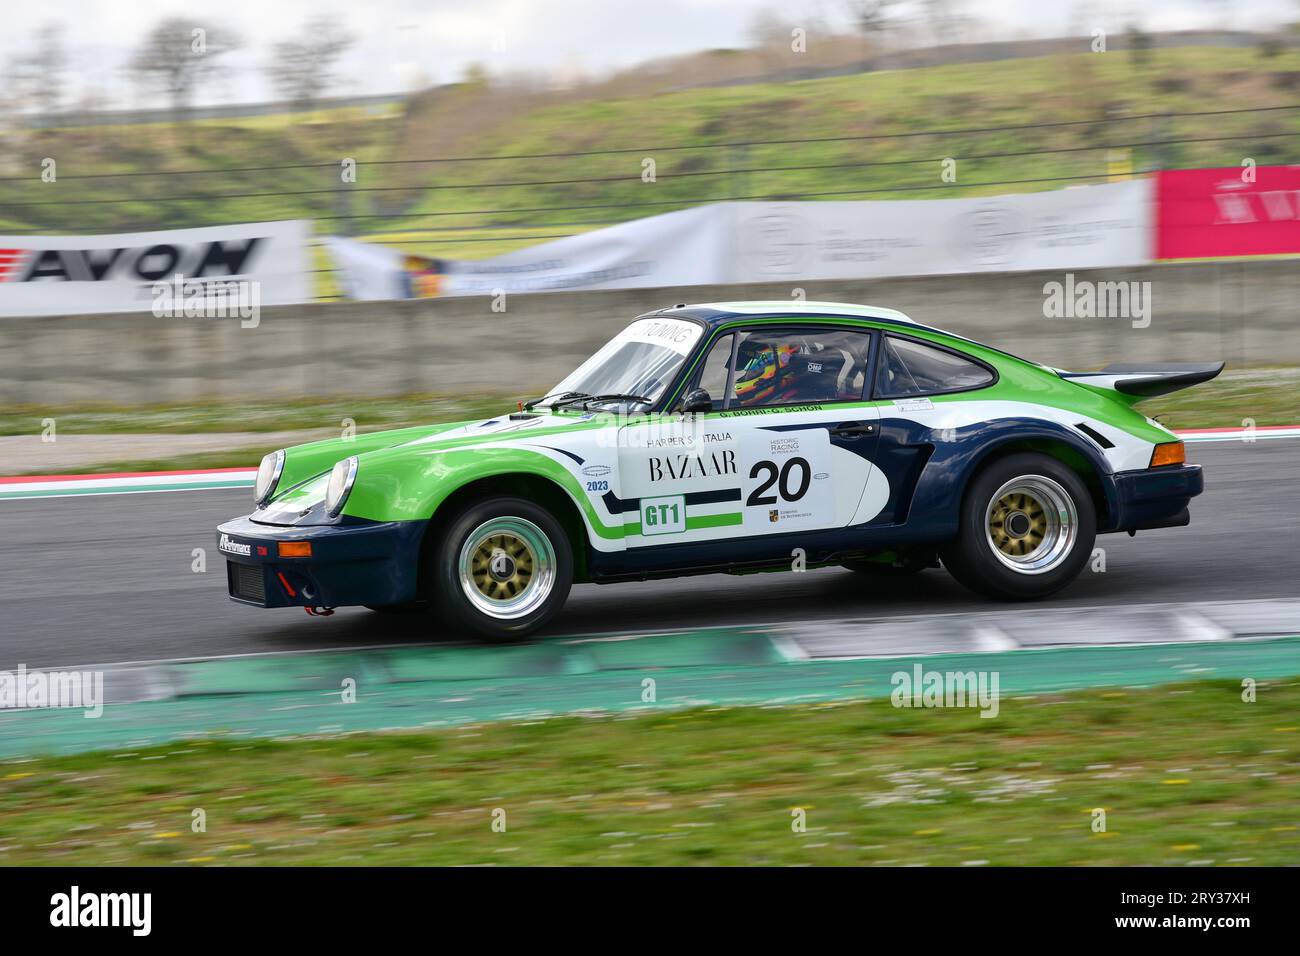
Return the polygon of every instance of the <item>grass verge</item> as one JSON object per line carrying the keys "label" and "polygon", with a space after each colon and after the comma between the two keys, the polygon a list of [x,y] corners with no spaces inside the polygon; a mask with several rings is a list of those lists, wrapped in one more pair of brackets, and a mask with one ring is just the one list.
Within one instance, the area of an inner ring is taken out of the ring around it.
{"label": "grass verge", "polygon": [[1242,427],[1249,420],[1258,426],[1300,424],[1300,369],[1290,368],[1228,370],[1210,382],[1141,404],[1140,411],[1158,418],[1166,426],[1178,429],[1228,427]]}
{"label": "grass verge", "polygon": [[336,398],[281,400],[220,401],[132,406],[92,404],[54,408],[36,405],[12,405],[0,410],[0,436],[40,434],[44,418],[54,418],[59,435],[96,434],[186,434],[276,431],[318,428],[341,428],[345,419],[351,419],[359,430],[475,419],[514,410],[517,400],[535,397],[530,393],[515,396],[489,395],[458,396],[424,393],[382,398]]}
{"label": "grass verge", "polygon": [[[27,760],[0,765],[0,862],[12,864],[875,864],[896,865],[1293,864],[1300,860],[1300,683],[1292,679],[1259,686],[1257,703],[1243,703],[1239,685],[1221,682],[1037,696],[1003,701],[998,718],[982,719],[972,710],[899,710],[880,700],[794,707],[714,709],[475,726],[443,731],[265,742],[200,740],[142,751]],[[206,813],[206,832],[191,831],[195,808]],[[806,833],[792,830],[793,810],[806,812]],[[1106,810],[1106,831],[1092,829],[1096,808]],[[494,810],[505,811],[505,833],[492,830]]]}

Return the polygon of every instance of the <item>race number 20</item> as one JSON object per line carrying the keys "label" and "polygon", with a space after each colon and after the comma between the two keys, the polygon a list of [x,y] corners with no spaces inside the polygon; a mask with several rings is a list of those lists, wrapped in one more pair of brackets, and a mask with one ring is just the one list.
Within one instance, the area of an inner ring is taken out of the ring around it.
{"label": "race number 20", "polygon": [[796,432],[763,430],[743,437],[739,464],[742,481],[743,528],[746,534],[767,534],[798,530],[832,527],[834,521],[835,505],[832,475],[832,452],[826,429],[801,429]]}

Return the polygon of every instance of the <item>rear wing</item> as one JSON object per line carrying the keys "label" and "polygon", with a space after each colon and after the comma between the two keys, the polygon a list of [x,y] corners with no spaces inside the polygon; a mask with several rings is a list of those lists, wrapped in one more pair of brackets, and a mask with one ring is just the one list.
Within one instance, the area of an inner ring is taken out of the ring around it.
{"label": "rear wing", "polygon": [[1211,363],[1118,363],[1109,365],[1097,372],[1084,373],[1058,372],[1061,377],[1078,384],[1100,389],[1109,389],[1119,393],[1131,403],[1166,394],[1211,380],[1220,374],[1225,366],[1224,362]]}

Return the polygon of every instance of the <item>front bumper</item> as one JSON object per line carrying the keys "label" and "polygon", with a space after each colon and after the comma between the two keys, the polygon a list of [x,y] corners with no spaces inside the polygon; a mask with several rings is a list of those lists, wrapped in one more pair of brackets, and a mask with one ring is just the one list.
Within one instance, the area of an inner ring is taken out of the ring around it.
{"label": "front bumper", "polygon": [[[401,522],[370,522],[323,526],[282,526],[257,523],[246,516],[221,524],[217,530],[219,552],[226,558],[228,593],[233,601],[263,607],[327,607],[400,604],[417,598],[421,542],[427,524],[421,521]],[[278,552],[280,542],[311,542],[311,557],[281,557]]]}
{"label": "front bumper", "polygon": [[1181,465],[1118,473],[1110,477],[1113,492],[1109,497],[1112,507],[1106,526],[1098,529],[1103,532],[1148,530],[1157,528],[1186,526],[1190,521],[1189,501],[1202,492],[1205,485],[1200,465]]}

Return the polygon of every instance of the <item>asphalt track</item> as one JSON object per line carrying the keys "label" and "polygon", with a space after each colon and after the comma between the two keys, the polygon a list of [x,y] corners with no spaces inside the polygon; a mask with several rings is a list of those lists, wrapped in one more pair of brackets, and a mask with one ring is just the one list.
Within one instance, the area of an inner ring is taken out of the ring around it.
{"label": "asphalt track", "polygon": [[[330,619],[311,619],[296,609],[264,611],[233,604],[225,596],[224,563],[215,549],[213,529],[223,519],[249,511],[249,491],[244,489],[0,501],[0,668],[45,667],[446,641],[430,618],[392,618],[357,609],[343,609]],[[1189,445],[1189,458],[1206,467],[1206,493],[1193,502],[1190,527],[1099,538],[1106,551],[1106,573],[1087,572],[1060,596],[1033,607],[1084,608],[1288,598],[1300,595],[1296,549],[1300,531],[1300,440],[1281,440]],[[835,622],[868,616],[876,619],[994,609],[1014,616],[1018,606],[994,605],[970,594],[938,569],[910,579],[875,581],[836,568],[802,573],[732,576],[718,575],[653,582],[575,588],[564,613],[540,637],[732,624]],[[192,571],[194,548],[207,551],[207,572]]]}

